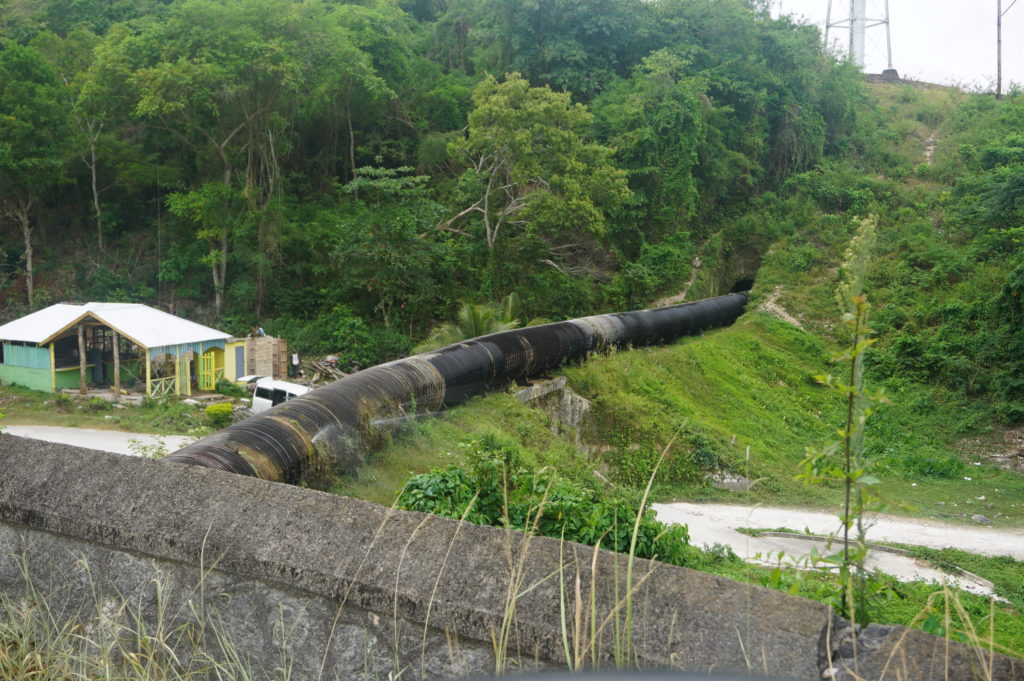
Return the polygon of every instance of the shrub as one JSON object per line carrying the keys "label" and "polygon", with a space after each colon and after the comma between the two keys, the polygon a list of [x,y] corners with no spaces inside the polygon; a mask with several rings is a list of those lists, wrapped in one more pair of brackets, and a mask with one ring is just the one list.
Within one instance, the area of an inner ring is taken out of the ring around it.
{"label": "shrub", "polygon": [[64,393],[58,393],[54,399],[54,406],[57,411],[64,412],[70,411],[72,407],[72,401],[68,395]]}
{"label": "shrub", "polygon": [[345,305],[337,305],[329,311],[325,311],[311,319],[298,319],[287,317],[267,321],[266,330],[272,335],[289,338],[289,347],[303,354],[321,355],[328,354],[337,354],[340,367],[349,372],[405,356],[409,353],[411,344],[408,335],[392,328],[369,325],[364,318],[358,315]]}
{"label": "shrub", "polygon": [[622,552],[629,552],[637,512],[642,514],[637,532],[635,555],[686,566],[693,558],[687,527],[680,525],[666,525],[656,520],[647,503],[640,509],[640,497],[628,491],[606,496],[559,476],[549,469],[533,470],[524,465],[517,443],[492,434],[468,445],[467,468],[453,466],[409,478],[398,501],[400,508],[467,520],[479,524],[494,525],[587,544]]}
{"label": "shrub", "polygon": [[213,391],[232,398],[241,398],[248,397],[248,392],[241,386],[235,383],[222,378],[217,380]]}
{"label": "shrub", "polygon": [[964,462],[953,454],[926,449],[918,449],[898,457],[890,457],[880,461],[886,468],[907,478],[915,479],[921,477],[929,477],[947,479],[957,478],[962,474],[965,468]]}
{"label": "shrub", "polygon": [[99,397],[94,397],[87,402],[85,406],[88,411],[101,412],[110,411],[113,407],[111,402]]}
{"label": "shrub", "polygon": [[213,428],[219,429],[230,425],[232,421],[233,409],[233,405],[229,403],[218,403],[209,405],[205,408],[205,412],[208,424]]}
{"label": "shrub", "polygon": [[159,415],[155,420],[159,427],[168,430],[188,430],[196,425],[196,421],[193,407],[175,399],[155,402],[155,408],[159,411]]}

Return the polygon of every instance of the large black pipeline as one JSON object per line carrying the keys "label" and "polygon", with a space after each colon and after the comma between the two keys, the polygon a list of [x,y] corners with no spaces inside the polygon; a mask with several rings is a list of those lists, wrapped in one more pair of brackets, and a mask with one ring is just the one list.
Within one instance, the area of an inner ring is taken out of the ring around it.
{"label": "large black pipeline", "polygon": [[459,404],[480,393],[515,381],[541,375],[563,363],[613,348],[658,344],[732,323],[742,312],[747,300],[747,293],[732,294],[668,307],[600,315],[495,333],[362,370],[209,435],[169,455],[166,459],[277,481],[294,483],[324,466],[339,470],[353,470],[369,452],[377,449],[405,418]]}

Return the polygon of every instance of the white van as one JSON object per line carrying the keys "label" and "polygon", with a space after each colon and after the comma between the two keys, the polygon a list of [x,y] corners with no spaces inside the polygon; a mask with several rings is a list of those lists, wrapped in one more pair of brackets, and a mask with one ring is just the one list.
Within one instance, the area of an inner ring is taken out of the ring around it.
{"label": "white van", "polygon": [[257,414],[267,410],[279,404],[310,391],[310,387],[266,377],[249,376],[238,379],[240,381],[255,382],[252,401],[252,411]]}

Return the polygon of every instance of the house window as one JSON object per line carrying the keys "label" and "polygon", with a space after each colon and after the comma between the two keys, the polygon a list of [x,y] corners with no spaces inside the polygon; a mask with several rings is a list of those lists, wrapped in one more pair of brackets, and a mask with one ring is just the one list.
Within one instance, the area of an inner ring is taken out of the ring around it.
{"label": "house window", "polygon": [[63,368],[79,366],[79,362],[78,341],[77,336],[70,336],[59,339],[54,342],[54,348],[55,368]]}

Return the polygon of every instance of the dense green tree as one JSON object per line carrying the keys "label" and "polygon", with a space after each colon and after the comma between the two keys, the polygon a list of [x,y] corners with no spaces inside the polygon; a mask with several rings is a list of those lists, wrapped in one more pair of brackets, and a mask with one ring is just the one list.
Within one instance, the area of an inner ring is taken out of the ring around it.
{"label": "dense green tree", "polygon": [[437,264],[440,248],[433,238],[433,228],[444,208],[430,198],[425,188],[427,176],[408,176],[409,167],[395,170],[367,167],[357,170],[356,178],[342,189],[353,198],[341,206],[333,227],[331,257],[336,269],[338,282],[354,300],[366,295],[374,302],[368,313],[381,316],[386,327],[402,322],[425,321],[435,306],[439,295]]}
{"label": "dense green tree", "polygon": [[[137,98],[134,112],[152,126],[168,131],[196,155],[197,174],[192,205],[201,205],[219,195],[232,193],[238,168],[242,170],[240,182],[245,186],[249,207],[259,211],[274,194],[280,173],[276,163],[282,136],[282,121],[277,108],[297,86],[303,70],[294,49],[268,32],[273,26],[288,23],[287,10],[278,3],[252,2],[230,5],[217,1],[193,0],[175,6],[166,21],[148,23],[140,34],[119,44],[134,61],[130,81]],[[224,227],[213,242],[220,253],[210,263],[212,270],[215,312],[221,312],[226,283],[230,229]],[[215,192],[207,183],[217,178],[225,188]],[[177,212],[197,213],[177,205]]]}
{"label": "dense green tree", "polygon": [[485,45],[481,49],[481,64],[490,70],[520,72],[532,85],[547,85],[557,90],[571,92],[581,101],[586,102],[599,93],[617,76],[625,76],[650,48],[648,42],[652,12],[651,4],[640,0],[485,0],[482,4],[483,15],[476,29]]}
{"label": "dense green tree", "polygon": [[[625,174],[611,163],[612,149],[587,141],[582,134],[593,118],[583,105],[572,104],[569,95],[531,86],[514,72],[501,83],[488,75],[475,90],[467,135],[449,144],[449,153],[468,166],[461,179],[468,205],[442,224],[443,228],[466,234],[481,228],[493,269],[497,241],[510,229],[528,230],[540,236],[549,246],[549,254],[574,236],[603,236],[607,213],[630,199]],[[479,222],[463,229],[462,221],[475,216]]]}
{"label": "dense green tree", "polygon": [[61,178],[67,137],[67,112],[62,104],[60,87],[55,73],[36,50],[5,40],[0,45],[0,214],[14,221],[20,233],[24,248],[27,302],[30,309],[34,307],[33,210],[43,194]]}
{"label": "dense green tree", "polygon": [[215,309],[219,315],[226,286],[226,277],[229,240],[233,233],[240,230],[245,218],[244,198],[228,184],[212,181],[190,191],[168,195],[168,206],[172,213],[194,226],[194,238],[209,248],[201,263],[210,266],[215,295]]}
{"label": "dense green tree", "polygon": [[777,181],[793,173],[809,169],[821,159],[826,137],[826,125],[819,109],[818,90],[821,73],[827,66],[820,47],[820,35],[815,27],[795,24],[787,16],[774,21],[762,21],[761,48],[770,77],[770,96],[768,106],[768,152],[766,162],[768,175]]}
{"label": "dense green tree", "polygon": [[70,170],[70,177],[74,179],[80,169],[84,167],[95,228],[97,248],[103,252],[111,227],[105,221],[104,195],[117,186],[138,190],[154,180],[155,165],[127,129],[134,103],[124,92],[123,83],[128,74],[116,60],[111,61],[109,45],[102,45],[100,37],[87,30],[78,28],[62,37],[49,31],[40,32],[31,42],[53,66],[63,87],[62,98],[69,113],[70,145],[82,165]]}
{"label": "dense green tree", "polygon": [[443,7],[436,20],[429,28],[424,50],[425,55],[450,73],[464,73],[468,74],[473,72],[473,42],[470,37],[482,13],[479,2],[475,0],[444,0]]}
{"label": "dense green tree", "polygon": [[660,237],[685,228],[687,220],[695,214],[698,200],[698,189],[694,171],[698,161],[700,147],[705,143],[706,125],[704,120],[706,79],[688,75],[688,64],[668,50],[659,50],[643,60],[632,79],[620,81],[595,103],[595,109],[605,135],[617,150],[617,157],[630,172],[630,185],[641,202],[644,218],[644,233],[649,236]]}
{"label": "dense green tree", "polygon": [[[813,167],[825,154],[858,153],[869,138],[856,115],[864,94],[856,70],[823,54],[814,28],[770,16],[763,3],[740,0],[392,0],[279,2],[275,0],[147,0],[131,3],[90,0],[1,0],[0,33],[41,53],[55,76],[54,115],[68,119],[48,139],[53,176],[38,184],[30,216],[39,226],[60,222],[62,239],[96,246],[66,265],[94,296],[145,297],[152,290],[166,304],[189,305],[243,329],[254,320],[293,326],[305,347],[322,347],[315,335],[359,344],[358,363],[399,353],[462,300],[491,299],[516,289],[531,312],[552,317],[582,314],[615,305],[641,306],[685,276],[698,248],[768,188],[780,189],[794,172]],[[1002,168],[990,176],[971,217],[984,220],[998,189],[1010,197],[1012,186],[995,181]],[[55,235],[35,230],[36,247],[52,246]],[[992,221],[1009,228],[1014,212],[991,213]],[[819,176],[806,173],[789,191],[798,191]],[[31,256],[31,239],[8,252]]]}
{"label": "dense green tree", "polygon": [[40,3],[34,14],[46,29],[64,37],[77,30],[95,33],[104,33],[113,25],[159,12],[164,2],[160,0],[48,0],[44,3]]}
{"label": "dense green tree", "polygon": [[397,81],[410,69],[412,39],[406,17],[391,3],[378,1],[367,3],[326,3],[305,5],[312,23],[299,48],[304,49],[308,72],[301,97],[296,102],[295,145],[287,166],[305,176],[318,191],[331,192],[334,180],[348,181],[353,178],[355,168],[377,162],[377,155],[386,155],[388,164],[401,165],[407,160],[401,153],[392,153],[393,148],[414,147],[415,142],[406,142],[409,115],[396,100]]}
{"label": "dense green tree", "polygon": [[[314,3],[302,6],[284,4],[271,0],[247,0],[238,3],[219,0],[188,0],[174,5],[163,21],[147,23],[137,35],[120,43],[120,52],[133,64],[129,82],[137,98],[134,113],[153,127],[168,131],[193,153],[197,185],[217,179],[227,187],[239,187],[258,244],[256,261],[250,263],[256,272],[255,304],[258,309],[265,300],[267,271],[274,258],[275,229],[280,223],[274,205],[282,189],[283,159],[292,147],[300,94],[309,94],[311,106],[342,93],[346,102],[359,95],[354,86],[385,87],[373,71],[369,56],[356,46],[341,14],[328,6]],[[227,282],[229,239],[221,238],[213,274],[214,308],[219,315]]]}
{"label": "dense green tree", "polygon": [[94,49],[100,38],[93,33],[83,29],[76,29],[64,39],[48,31],[42,33],[33,40],[33,45],[43,53],[53,65],[59,76],[59,80],[65,87],[64,97],[66,106],[69,110],[73,145],[79,150],[79,156],[90,172],[90,180],[94,215],[97,231],[97,243],[99,250],[103,250],[102,208],[100,202],[101,189],[98,181],[100,139],[103,134],[103,128],[111,122],[102,110],[97,111],[92,105],[97,103],[96,99],[83,96],[83,75],[87,73]]}

